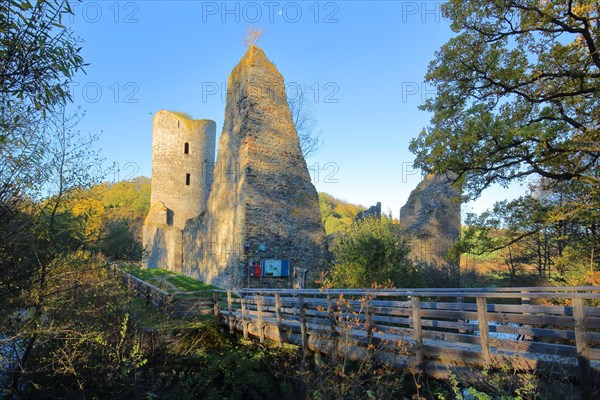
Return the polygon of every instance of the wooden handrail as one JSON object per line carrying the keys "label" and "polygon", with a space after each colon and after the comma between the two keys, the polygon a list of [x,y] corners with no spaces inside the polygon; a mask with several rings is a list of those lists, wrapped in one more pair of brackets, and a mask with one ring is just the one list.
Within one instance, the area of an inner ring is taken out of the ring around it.
{"label": "wooden handrail", "polygon": [[[316,296],[321,297],[328,293],[332,295],[357,296],[374,295],[377,297],[411,297],[415,296],[424,297],[442,297],[465,298],[465,299],[481,297],[486,298],[507,298],[520,299],[524,297],[522,292],[494,291],[462,291],[458,292],[448,291],[416,290],[391,291],[389,290],[333,290],[329,291],[311,290],[275,290],[253,289],[243,289],[235,292],[239,295],[259,295],[263,296],[267,295],[274,296],[275,293],[286,294],[292,296]],[[570,291],[558,290],[554,291],[546,290],[538,292],[526,291],[526,297],[530,298],[545,298],[568,299],[580,298],[583,299],[600,299],[600,288],[596,288],[595,290],[583,289],[579,291]],[[227,291],[215,291],[224,293]]]}
{"label": "wooden handrail", "polygon": [[[296,289],[258,288],[250,288],[238,289],[239,292],[259,292],[264,293],[273,292],[302,294],[306,295],[316,293],[327,292],[339,294],[340,293],[359,293],[370,292],[387,293],[410,292],[433,292],[438,293],[453,292],[460,293],[475,292],[479,293],[492,292],[513,292],[517,293],[538,292],[580,292],[584,291],[595,292],[600,292],[600,286],[561,286],[557,287],[513,287],[483,288],[404,288],[382,289],[363,288],[359,289],[329,288],[331,289]],[[216,290],[222,292],[226,292],[226,290]]]}
{"label": "wooden handrail", "polygon": [[[399,348],[409,348],[417,365],[427,365],[433,359],[446,359],[449,364],[465,362],[490,367],[502,360],[521,357],[525,358],[524,366],[534,368],[555,362],[564,363],[561,367],[571,368],[576,358],[581,379],[589,377],[593,370],[600,370],[600,308],[585,306],[585,301],[600,299],[600,287],[572,287],[568,288],[507,288],[511,290],[475,289],[457,291],[436,289],[384,290],[245,289],[234,292],[240,297],[228,301],[242,305],[242,312],[220,309],[221,320],[228,323],[231,316],[243,324],[234,324],[237,328],[253,325],[255,329],[243,328],[246,332],[279,341],[286,341],[300,345],[304,354],[319,348],[323,351],[339,348],[339,341],[351,338],[359,345],[404,341],[408,344]],[[565,306],[530,304],[520,304],[523,297],[534,299],[565,299]],[[515,299],[515,304],[502,304],[503,299]],[[456,302],[455,297],[474,301]],[[370,345],[363,354],[371,354]],[[396,354],[389,359],[397,360],[400,355]],[[223,291],[214,291],[217,298]]]}

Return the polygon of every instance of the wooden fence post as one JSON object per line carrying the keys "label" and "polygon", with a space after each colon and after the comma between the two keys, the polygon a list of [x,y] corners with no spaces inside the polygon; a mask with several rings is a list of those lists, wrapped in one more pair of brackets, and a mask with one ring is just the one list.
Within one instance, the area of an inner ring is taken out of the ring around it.
{"label": "wooden fence post", "polygon": [[574,323],[574,330],[576,342],[577,355],[580,377],[580,383],[582,394],[582,399],[586,400],[591,398],[591,371],[589,353],[589,349],[587,339],[587,333],[585,317],[585,306],[584,299],[580,298],[572,299],[572,303]]}
{"label": "wooden fence post", "polygon": [[263,315],[263,307],[264,301],[262,296],[256,296],[256,301],[258,316],[258,326],[260,343],[264,343],[265,336],[264,332]]}
{"label": "wooden fence post", "polygon": [[487,317],[487,302],[486,298],[478,297],[476,299],[478,319],[479,330],[480,336],[481,352],[483,364],[485,368],[489,368],[491,364],[491,355],[489,345],[489,329]]}
{"label": "wooden fence post", "polygon": [[338,353],[338,343],[340,335],[338,331],[338,324],[336,318],[332,296],[328,291],[327,296],[327,319],[329,323],[329,329],[328,336],[331,343],[333,353]]}
{"label": "wooden fence post", "polygon": [[233,307],[233,303],[232,294],[230,290],[227,291],[228,312],[228,317],[230,334],[234,334],[234,324]]}
{"label": "wooden fence post", "polygon": [[279,347],[283,347],[282,328],[282,318],[281,311],[282,305],[280,293],[276,293],[275,295],[277,326]]}
{"label": "wooden fence post", "polygon": [[[521,304],[524,305],[531,305],[531,298],[529,297],[522,297],[521,300]],[[522,291],[523,295],[527,295],[529,292],[530,291],[524,290]]]}
{"label": "wooden fence post", "polygon": [[242,318],[243,328],[243,336],[246,340],[248,337],[248,324],[247,317],[246,304],[247,300],[245,296],[243,295],[242,294],[241,303]]}
{"label": "wooden fence post", "polygon": [[413,331],[413,339],[416,344],[415,356],[417,367],[420,368],[423,362],[423,341],[421,320],[420,297],[416,296],[411,297],[412,305],[412,309]]}
{"label": "wooden fence post", "polygon": [[306,324],[306,315],[304,297],[301,295],[298,296],[299,310],[301,328],[302,350],[303,358],[307,358],[308,354],[308,336]]}
{"label": "wooden fence post", "polygon": [[334,340],[337,336],[336,323],[335,314],[334,316],[333,302],[330,293],[327,293],[327,300],[328,304],[327,311],[329,323],[330,324],[329,331],[330,339]]}
{"label": "wooden fence post", "polygon": [[218,321],[219,317],[219,295],[217,291],[213,291],[213,305],[214,315],[217,319]]}
{"label": "wooden fence post", "polygon": [[[463,305],[464,303],[464,297],[460,296],[456,298],[456,302],[457,304],[461,304],[461,312],[463,309],[462,303]],[[458,333],[463,334],[467,333],[468,332],[464,329],[458,329]],[[467,322],[463,319],[458,319],[457,322],[462,323],[464,323]]]}
{"label": "wooden fence post", "polygon": [[[521,305],[526,306],[530,306],[531,304],[531,298],[529,297],[522,297],[521,300]],[[534,339],[534,337],[530,335],[524,335],[522,340],[530,341]],[[524,290],[522,291],[523,295],[526,295],[531,292]],[[523,328],[531,328],[531,326],[529,325],[522,325]],[[531,313],[523,312],[524,315],[529,314]]]}
{"label": "wooden fence post", "polygon": [[365,320],[366,330],[368,342],[368,346],[372,344],[373,340],[374,327],[373,320],[373,314],[371,309],[370,300],[365,297]]}

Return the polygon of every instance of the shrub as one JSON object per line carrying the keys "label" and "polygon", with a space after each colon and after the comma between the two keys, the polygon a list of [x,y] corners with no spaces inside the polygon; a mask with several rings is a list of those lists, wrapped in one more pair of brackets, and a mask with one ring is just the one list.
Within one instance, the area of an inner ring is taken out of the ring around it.
{"label": "shrub", "polygon": [[331,282],[334,286],[351,288],[370,287],[374,284],[380,284],[387,283],[399,287],[413,286],[415,275],[414,265],[406,258],[410,250],[408,238],[402,233],[399,225],[395,224],[388,218],[379,219],[371,217],[354,223],[342,238],[339,245],[334,251],[335,263],[330,275]]}

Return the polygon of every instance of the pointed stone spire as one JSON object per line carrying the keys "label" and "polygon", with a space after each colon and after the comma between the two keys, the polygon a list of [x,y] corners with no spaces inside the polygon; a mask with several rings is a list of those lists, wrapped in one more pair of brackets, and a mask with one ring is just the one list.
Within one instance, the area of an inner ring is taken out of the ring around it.
{"label": "pointed stone spire", "polygon": [[[229,76],[225,117],[212,184],[205,215],[189,224],[184,235],[184,273],[222,287],[265,286],[279,287],[302,286],[305,271],[307,284],[318,278],[326,260],[325,233],[320,214],[317,191],[311,181],[287,101],[283,77],[259,47],[251,46]],[[289,277],[279,278],[270,277],[254,278],[249,276],[250,264],[267,259],[286,260],[290,262]]]}

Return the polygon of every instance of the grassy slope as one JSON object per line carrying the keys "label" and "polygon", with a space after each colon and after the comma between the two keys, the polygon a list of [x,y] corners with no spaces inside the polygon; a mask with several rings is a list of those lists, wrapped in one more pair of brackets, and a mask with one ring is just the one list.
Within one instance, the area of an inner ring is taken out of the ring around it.
{"label": "grassy slope", "polygon": [[145,281],[170,293],[181,292],[206,292],[220,289],[214,286],[206,284],[198,280],[169,271],[162,269],[145,269],[130,265],[124,267],[126,271],[130,273],[136,277]]}

